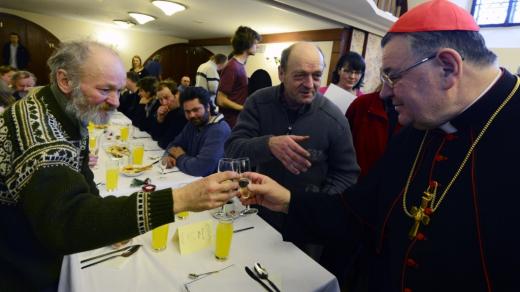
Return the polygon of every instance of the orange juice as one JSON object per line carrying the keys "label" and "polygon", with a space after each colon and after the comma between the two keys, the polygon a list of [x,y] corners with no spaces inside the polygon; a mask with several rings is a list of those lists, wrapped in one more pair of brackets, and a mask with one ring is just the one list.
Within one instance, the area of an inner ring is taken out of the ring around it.
{"label": "orange juice", "polygon": [[156,251],[160,251],[165,249],[167,244],[168,234],[169,224],[165,224],[152,230],[152,248]]}
{"label": "orange juice", "polygon": [[140,165],[143,163],[144,150],[144,146],[142,144],[140,145],[135,145],[132,152],[132,158],[133,164]]}
{"label": "orange juice", "polygon": [[96,136],[89,136],[89,148],[91,152],[96,148],[97,141]]}
{"label": "orange juice", "polygon": [[215,257],[220,260],[225,260],[228,258],[230,250],[233,233],[233,219],[221,219],[217,225],[216,236],[216,242]]}
{"label": "orange juice", "polygon": [[120,127],[120,137],[122,142],[126,142],[128,140],[129,132],[129,127],[127,125]]}
{"label": "orange juice", "polygon": [[107,168],[106,171],[106,187],[107,191],[111,191],[116,190],[118,186],[119,170],[118,168]]}

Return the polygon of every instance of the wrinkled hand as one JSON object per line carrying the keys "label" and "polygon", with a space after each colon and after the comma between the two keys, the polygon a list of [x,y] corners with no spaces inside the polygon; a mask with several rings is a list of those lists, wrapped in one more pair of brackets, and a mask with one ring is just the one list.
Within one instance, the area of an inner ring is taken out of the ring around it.
{"label": "wrinkled hand", "polygon": [[182,147],[180,147],[176,146],[169,149],[168,151],[172,157],[173,156],[176,160],[177,159],[181,156],[185,154],[185,152]]}
{"label": "wrinkled hand", "polygon": [[97,165],[98,160],[98,156],[97,155],[93,153],[89,153],[89,159],[88,163],[89,167],[93,167]]}
{"label": "wrinkled hand", "polygon": [[269,177],[264,175],[252,172],[247,172],[242,175],[252,180],[250,184],[248,184],[248,189],[251,194],[248,199],[240,198],[242,204],[247,205],[255,204],[263,206],[274,211],[287,213],[291,196],[291,192]]}
{"label": "wrinkled hand", "polygon": [[175,166],[176,164],[176,159],[170,156],[166,156],[162,158],[162,165],[166,165],[166,168],[169,169]]}
{"label": "wrinkled hand", "polygon": [[273,155],[284,165],[287,170],[296,175],[300,174],[299,173],[307,171],[311,164],[308,159],[311,154],[297,143],[305,140],[309,138],[308,136],[284,135],[282,136],[274,136],[269,139],[268,145]]}
{"label": "wrinkled hand", "polygon": [[220,207],[228,201],[238,193],[238,183],[232,179],[238,179],[238,174],[235,172],[227,171],[214,174],[193,182],[173,191],[174,209],[174,213],[185,211],[194,211],[196,212]]}

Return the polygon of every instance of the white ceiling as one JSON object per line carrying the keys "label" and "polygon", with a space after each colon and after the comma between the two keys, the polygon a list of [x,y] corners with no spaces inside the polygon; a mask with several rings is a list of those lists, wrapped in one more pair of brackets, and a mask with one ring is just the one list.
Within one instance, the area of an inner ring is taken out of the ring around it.
{"label": "white ceiling", "polygon": [[158,33],[188,39],[199,39],[231,36],[238,26],[243,25],[249,26],[263,34],[334,28],[341,27],[339,23],[299,15],[295,13],[277,8],[262,1],[252,0],[177,0],[177,2],[187,5],[188,9],[168,17],[155,6],[151,4],[151,0],[0,0],[1,7],[48,15],[82,20],[99,23],[110,23],[115,19],[131,19],[126,13],[130,11],[140,12],[157,17],[155,21],[142,25],[138,25],[131,29]]}
{"label": "white ceiling", "polygon": [[372,3],[372,0],[329,0],[323,1],[293,0],[289,1],[283,0],[175,0],[189,7],[186,11],[180,12],[171,16],[166,16],[158,8],[151,4],[151,0],[0,0],[0,7],[42,14],[50,16],[56,16],[106,24],[115,19],[131,19],[126,12],[135,11],[155,16],[158,20],[142,25],[138,25],[131,29],[173,36],[186,39],[199,39],[225,37],[231,36],[238,26],[243,25],[250,26],[261,34],[266,34],[335,28],[339,28],[345,25],[352,25],[372,32],[376,31],[383,32],[390,26],[391,21],[378,16],[367,2]]}

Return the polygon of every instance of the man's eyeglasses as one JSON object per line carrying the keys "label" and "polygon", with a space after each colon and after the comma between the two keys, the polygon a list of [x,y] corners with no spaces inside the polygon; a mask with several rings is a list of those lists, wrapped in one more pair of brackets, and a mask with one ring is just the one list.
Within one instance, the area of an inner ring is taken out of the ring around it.
{"label": "man's eyeglasses", "polygon": [[404,76],[404,74],[416,67],[422,64],[435,58],[437,54],[436,53],[428,57],[422,59],[410,66],[406,68],[395,73],[388,74],[382,71],[380,73],[380,78],[382,82],[391,88],[394,88],[396,82]]}

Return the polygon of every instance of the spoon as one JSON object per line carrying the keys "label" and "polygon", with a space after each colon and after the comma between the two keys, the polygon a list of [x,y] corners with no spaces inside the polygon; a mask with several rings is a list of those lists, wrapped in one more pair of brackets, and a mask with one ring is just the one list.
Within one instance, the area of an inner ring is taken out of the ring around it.
{"label": "spoon", "polygon": [[128,257],[135,253],[141,246],[142,245],[134,245],[127,250],[121,254],[108,257],[99,261],[92,263],[82,267],[80,268],[83,269],[92,266],[105,261],[118,257]]}
{"label": "spoon", "polygon": [[228,268],[234,265],[235,264],[232,264],[230,265],[220,269],[208,272],[198,274],[196,273],[191,273],[187,276],[191,279],[196,279],[200,277],[206,275],[210,275],[219,272]]}
{"label": "spoon", "polygon": [[280,291],[276,285],[268,278],[268,273],[266,269],[262,267],[260,263],[258,261],[256,264],[255,262],[254,269],[255,271],[259,277],[260,278],[267,281],[270,285],[275,291],[280,292]]}

